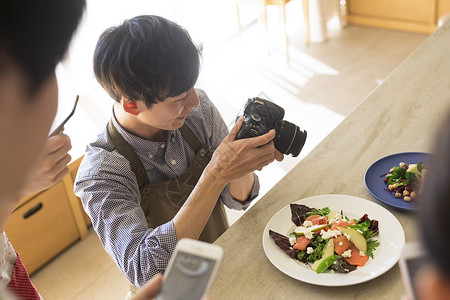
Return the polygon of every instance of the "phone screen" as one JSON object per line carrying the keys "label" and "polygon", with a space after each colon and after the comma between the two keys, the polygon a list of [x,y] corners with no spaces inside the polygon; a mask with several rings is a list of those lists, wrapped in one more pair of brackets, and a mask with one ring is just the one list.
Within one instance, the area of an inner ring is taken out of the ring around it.
{"label": "phone screen", "polygon": [[173,265],[163,284],[161,293],[157,299],[172,300],[182,299],[193,300],[193,299],[197,300],[202,297],[207,287],[215,265],[217,263],[215,260],[199,256],[189,253],[181,251],[178,251],[176,257],[174,258]]}
{"label": "phone screen", "polygon": [[416,287],[414,283],[414,280],[418,270],[426,263],[426,260],[424,256],[418,256],[420,257],[409,258],[405,260],[408,272],[407,276],[408,276],[411,283],[412,290],[413,296],[415,300],[419,300],[417,293]]}
{"label": "phone screen", "polygon": [[426,254],[421,243],[417,242],[408,242],[405,246],[402,252],[402,255],[399,262],[400,269],[405,288],[405,289],[410,300],[419,300],[417,293],[416,281],[415,279],[421,268],[429,264],[429,259]]}

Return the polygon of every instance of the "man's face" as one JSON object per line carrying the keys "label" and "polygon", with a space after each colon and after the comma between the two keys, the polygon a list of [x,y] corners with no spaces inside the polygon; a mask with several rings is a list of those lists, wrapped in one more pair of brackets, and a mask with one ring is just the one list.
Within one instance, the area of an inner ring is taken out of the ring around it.
{"label": "man's face", "polygon": [[175,97],[168,97],[162,102],[152,105],[152,107],[142,112],[140,117],[149,125],[155,128],[166,130],[174,130],[180,128],[184,123],[187,116],[191,110],[199,105],[199,99],[193,87],[189,90]]}
{"label": "man's face", "polygon": [[50,75],[34,94],[28,94],[24,74],[15,66],[10,66],[7,70],[0,75],[0,189],[1,197],[16,197],[22,186],[26,173],[29,169],[30,165],[36,160],[45,142],[57,110],[57,103],[58,91],[55,73]]}

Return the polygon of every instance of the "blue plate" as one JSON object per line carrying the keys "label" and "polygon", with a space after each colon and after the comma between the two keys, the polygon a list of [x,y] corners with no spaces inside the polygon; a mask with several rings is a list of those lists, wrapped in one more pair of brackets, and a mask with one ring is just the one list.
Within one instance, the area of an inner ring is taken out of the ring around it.
{"label": "blue plate", "polygon": [[396,208],[404,210],[416,210],[418,205],[414,201],[408,202],[396,197],[387,191],[386,192],[387,186],[382,175],[387,173],[393,166],[399,166],[400,161],[408,164],[422,162],[426,165],[430,163],[431,154],[420,152],[404,152],[406,153],[401,153],[390,155],[380,159],[371,165],[367,170],[365,174],[365,185],[368,190],[375,198],[384,203]]}

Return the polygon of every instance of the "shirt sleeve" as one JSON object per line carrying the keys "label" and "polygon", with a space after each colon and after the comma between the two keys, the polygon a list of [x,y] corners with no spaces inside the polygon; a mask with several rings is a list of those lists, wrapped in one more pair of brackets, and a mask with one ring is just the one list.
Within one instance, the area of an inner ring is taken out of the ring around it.
{"label": "shirt sleeve", "polygon": [[[129,164],[124,158],[120,159],[118,153],[116,158],[112,158],[115,164],[103,164],[99,167],[97,161],[109,161],[105,157],[101,160],[95,155],[85,157],[78,171],[74,189],[76,195],[81,198],[85,210],[92,220],[93,227],[100,239],[103,246],[119,267],[122,272],[136,287],[140,287],[158,273],[164,273],[177,241],[174,223],[170,221],[154,229],[148,228],[145,216],[140,206],[140,195],[134,174],[118,173],[113,167]],[[122,169],[129,169],[128,165]]]}
{"label": "shirt sleeve", "polygon": [[[229,131],[220,113],[208,97],[206,93],[199,89],[197,91],[203,111],[205,122],[204,126],[207,128],[207,135],[210,136],[209,142],[212,152],[214,152],[220,144],[224,138],[228,135]],[[258,195],[259,194],[260,186],[258,177],[254,172],[254,183],[250,194],[247,200],[244,202],[239,201],[232,196],[227,185],[221,193],[220,198],[227,207],[238,210],[245,210]]]}

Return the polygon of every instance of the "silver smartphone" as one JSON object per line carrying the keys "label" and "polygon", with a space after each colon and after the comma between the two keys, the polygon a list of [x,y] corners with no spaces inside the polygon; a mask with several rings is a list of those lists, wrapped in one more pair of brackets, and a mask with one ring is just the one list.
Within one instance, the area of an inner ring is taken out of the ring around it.
{"label": "silver smartphone", "polygon": [[199,300],[202,296],[207,294],[212,284],[223,255],[223,251],[221,247],[213,244],[190,239],[181,239],[177,244],[164,275],[161,291],[156,299],[161,300],[175,300],[179,299],[188,300]]}
{"label": "silver smartphone", "polygon": [[62,131],[63,131],[64,127],[67,122],[74,114],[79,99],[79,95],[77,95],[75,101],[74,105],[70,113],[69,114],[56,129],[51,132],[49,136],[50,137],[55,135]]}
{"label": "silver smartphone", "polygon": [[422,245],[420,242],[410,242],[405,244],[401,257],[399,261],[399,265],[404,285],[409,300],[420,300],[417,295],[416,288],[414,283],[416,274],[420,268],[428,263],[426,255]]}

